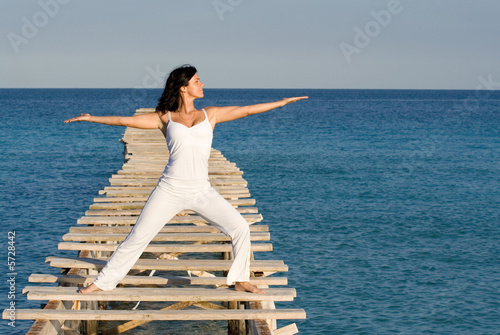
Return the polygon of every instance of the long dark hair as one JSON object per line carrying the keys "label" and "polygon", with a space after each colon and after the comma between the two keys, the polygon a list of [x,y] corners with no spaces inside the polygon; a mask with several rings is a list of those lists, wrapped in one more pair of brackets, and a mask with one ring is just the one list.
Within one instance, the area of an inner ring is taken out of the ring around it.
{"label": "long dark hair", "polygon": [[175,69],[170,73],[165,85],[164,91],[159,99],[156,109],[157,112],[165,113],[168,111],[175,111],[179,108],[180,88],[188,85],[189,81],[197,72],[196,68],[188,64],[179,67]]}

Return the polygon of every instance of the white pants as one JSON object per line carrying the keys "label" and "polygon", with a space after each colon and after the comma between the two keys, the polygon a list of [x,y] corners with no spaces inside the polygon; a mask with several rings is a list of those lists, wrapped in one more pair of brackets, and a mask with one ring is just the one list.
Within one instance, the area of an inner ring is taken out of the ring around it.
{"label": "white pants", "polygon": [[234,260],[227,277],[227,284],[232,285],[236,282],[248,281],[250,274],[250,235],[248,223],[231,204],[224,199],[216,190],[211,187],[208,181],[195,185],[179,187],[173,187],[166,179],[160,179],[159,183],[150,195],[135,225],[127,237],[117,248],[94,282],[102,290],[112,290],[127,274],[131,268],[136,262],[148,244],[171,218],[181,211],[187,209],[192,210],[227,235],[231,237],[234,256]]}

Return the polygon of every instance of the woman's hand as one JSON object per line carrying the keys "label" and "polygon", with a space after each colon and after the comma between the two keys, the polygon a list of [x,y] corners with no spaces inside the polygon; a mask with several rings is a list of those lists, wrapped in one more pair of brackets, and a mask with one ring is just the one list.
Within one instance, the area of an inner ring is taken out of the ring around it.
{"label": "woman's hand", "polygon": [[86,113],[79,114],[81,115],[64,121],[64,123],[76,122],[85,121],[89,122],[91,117],[91,115]]}
{"label": "woman's hand", "polygon": [[297,97],[285,98],[281,100],[284,102],[284,105],[288,105],[287,104],[295,102],[300,100],[307,99],[308,99],[308,96],[300,96],[302,97]]}

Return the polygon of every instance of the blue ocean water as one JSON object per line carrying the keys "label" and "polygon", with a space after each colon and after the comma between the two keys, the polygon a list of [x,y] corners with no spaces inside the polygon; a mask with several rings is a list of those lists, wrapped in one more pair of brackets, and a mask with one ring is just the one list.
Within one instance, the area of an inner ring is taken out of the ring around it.
{"label": "blue ocean water", "polygon": [[[298,295],[294,302],[276,304],[283,308],[305,308],[309,318],[296,321],[301,334],[500,334],[500,328],[500,165],[500,91],[362,90],[237,90],[207,89],[196,107],[215,105],[243,105],[280,99],[288,96],[307,95],[311,98],[274,111],[216,125],[213,146],[242,169],[252,196],[270,228],[274,252],[255,254],[258,259],[283,259],[289,266],[289,286],[297,289]],[[15,308],[38,308],[41,302],[29,301],[21,293],[31,273],[58,273],[43,262],[46,256],[75,254],[56,250],[61,238],[92,203],[99,190],[108,185],[108,178],[123,165],[122,128],[87,123],[63,124],[62,120],[84,112],[99,115],[132,115],[137,107],[154,107],[161,91],[108,89],[14,90],[2,89],[0,93],[1,141],[0,186],[2,281],[0,285],[0,308],[9,308],[8,232],[15,231]],[[0,333],[25,334],[32,321],[16,321],[15,328],[10,327],[7,320],[0,320]]]}

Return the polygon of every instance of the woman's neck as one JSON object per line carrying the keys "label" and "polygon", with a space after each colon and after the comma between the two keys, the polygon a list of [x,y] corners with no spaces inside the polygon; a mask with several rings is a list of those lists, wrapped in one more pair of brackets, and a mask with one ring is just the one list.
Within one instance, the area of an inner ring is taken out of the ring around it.
{"label": "woman's neck", "polygon": [[194,106],[194,98],[183,96],[181,97],[181,102],[179,107],[177,110],[177,112],[189,115],[193,112],[197,110],[196,109]]}

